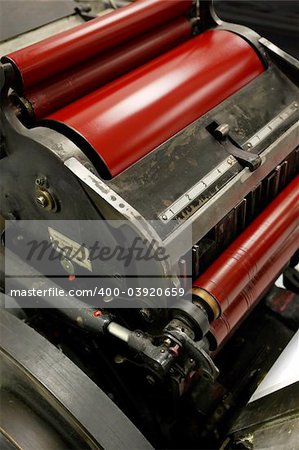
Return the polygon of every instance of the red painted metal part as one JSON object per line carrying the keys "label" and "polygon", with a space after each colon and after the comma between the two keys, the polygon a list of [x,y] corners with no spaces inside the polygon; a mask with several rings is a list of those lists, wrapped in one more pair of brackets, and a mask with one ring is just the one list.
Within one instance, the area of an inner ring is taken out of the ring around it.
{"label": "red painted metal part", "polygon": [[[199,287],[207,292],[216,299],[220,307],[222,314],[233,304],[235,299],[243,290],[257,275],[268,261],[273,257],[284,242],[295,230],[299,224],[299,176],[297,176],[268,206],[247,228],[196,281],[193,286]],[[298,238],[297,234],[293,234],[293,239]],[[298,239],[293,243],[298,247]]]}
{"label": "red painted metal part", "polygon": [[222,30],[210,30],[192,39],[104,87],[58,111],[48,118],[63,123],[83,136],[99,154],[106,164],[112,176],[116,175],[224,100],[263,72],[263,66],[257,54],[245,40],[233,33]]}
{"label": "red painted metal part", "polygon": [[211,331],[216,341],[218,346],[222,345],[235,328],[240,325],[249,312],[258,302],[273,284],[298,247],[299,241],[299,228],[297,227],[296,231],[291,235],[279,249],[267,262],[257,275],[252,279],[218,320],[214,321],[211,325]]}
{"label": "red painted metal part", "polygon": [[154,58],[180,44],[191,37],[192,27],[190,21],[183,17],[143,35],[123,46],[102,54],[84,63],[40,84],[25,92],[24,95],[31,104],[37,120],[50,114],[56,110],[85,95],[105,84]]}
{"label": "red painted metal part", "polygon": [[192,4],[192,0],[138,0],[128,6],[119,9],[113,12],[48,38],[17,51],[11,53],[3,60],[7,62],[7,58],[15,64],[21,76],[24,88],[28,89],[38,83],[82,62],[135,37],[175,18],[187,13]]}

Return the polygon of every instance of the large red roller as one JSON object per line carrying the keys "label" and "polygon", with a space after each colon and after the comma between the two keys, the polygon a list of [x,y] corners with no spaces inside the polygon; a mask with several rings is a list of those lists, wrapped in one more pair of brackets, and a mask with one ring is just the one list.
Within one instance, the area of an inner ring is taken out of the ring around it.
{"label": "large red roller", "polygon": [[208,111],[263,72],[262,63],[253,49],[245,40],[233,33],[222,30],[210,30],[192,39],[102,88],[51,115],[48,119],[60,122],[75,130],[88,141],[104,161],[112,176],[119,173]]}
{"label": "large red roller", "polygon": [[10,53],[3,61],[11,60],[18,70],[22,80],[23,87],[27,89],[42,81],[55,75],[66,69],[73,67],[102,52],[120,44],[177,17],[187,13],[192,4],[192,0],[138,0],[132,4],[73,28],[50,37],[20,50]]}
{"label": "large red roller", "polygon": [[233,304],[236,298],[260,272],[268,261],[277,253],[287,238],[294,240],[293,245],[295,249],[299,247],[298,235],[295,231],[299,224],[299,176],[297,176],[267,207],[247,228],[194,283],[194,287],[204,291],[203,295],[207,294],[209,302],[217,302],[221,310],[222,314]]}
{"label": "large red roller", "polygon": [[62,73],[51,79],[47,80],[24,93],[27,100],[31,103],[36,119],[40,119],[48,115],[54,111],[87,94],[129,71],[141,65],[187,40],[191,36],[192,28],[191,23],[183,17],[143,35],[141,37],[113,50],[100,55]]}
{"label": "large red roller", "polygon": [[240,324],[250,310],[263,296],[268,289],[273,284],[284,267],[298,248],[299,238],[299,228],[290,236],[274,255],[270,258],[259,272],[247,285],[222,315],[219,319],[214,321],[211,325],[211,331],[219,347],[236,326]]}

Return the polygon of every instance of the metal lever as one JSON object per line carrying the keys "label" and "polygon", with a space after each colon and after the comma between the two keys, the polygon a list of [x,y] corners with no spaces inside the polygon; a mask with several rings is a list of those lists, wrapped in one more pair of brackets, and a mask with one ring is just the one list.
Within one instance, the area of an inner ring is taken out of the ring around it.
{"label": "metal lever", "polygon": [[233,139],[229,134],[230,129],[228,124],[221,124],[215,128],[212,132],[215,138],[223,145],[227,152],[233,156],[245,167],[247,167],[252,171],[256,170],[261,164],[261,159],[259,155],[246,151],[235,141]]}

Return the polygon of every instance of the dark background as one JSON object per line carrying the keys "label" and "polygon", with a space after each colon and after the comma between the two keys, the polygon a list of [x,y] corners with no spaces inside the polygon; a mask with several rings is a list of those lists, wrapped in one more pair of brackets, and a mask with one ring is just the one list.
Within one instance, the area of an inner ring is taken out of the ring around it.
{"label": "dark background", "polygon": [[243,0],[239,1],[225,0],[217,0],[215,3],[215,9],[220,18],[227,21],[243,24],[253,29],[283,49],[299,59],[299,0],[294,0],[277,1],[269,0],[255,0],[251,1]]}

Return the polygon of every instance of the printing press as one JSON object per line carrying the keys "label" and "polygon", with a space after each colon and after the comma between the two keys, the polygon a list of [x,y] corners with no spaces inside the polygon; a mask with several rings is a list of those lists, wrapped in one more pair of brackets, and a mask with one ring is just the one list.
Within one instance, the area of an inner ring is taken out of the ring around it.
{"label": "printing press", "polygon": [[[261,423],[264,433],[278,426],[271,414],[278,409],[284,422],[294,420],[299,407],[298,388],[288,394],[295,406],[274,399],[263,412],[251,413],[250,397],[298,329],[298,284],[299,204],[299,61],[249,28],[220,20],[211,1],[173,0],[138,0],[1,56],[0,75],[1,109],[1,215],[3,219],[2,248],[5,261],[2,278],[1,346],[4,416],[1,423],[3,448],[41,449],[64,448],[104,449],[191,448],[261,448]],[[93,240],[104,246],[129,249],[133,242],[139,241],[144,255],[164,253],[169,256],[133,262],[129,271],[125,259],[114,256],[104,262],[90,258]],[[47,242],[56,255],[52,262],[24,258],[27,243]],[[22,307],[23,298],[11,294],[30,288],[47,289],[48,296],[35,298],[30,307]],[[59,300],[57,291],[102,288],[102,294],[91,297],[66,296]],[[280,275],[285,289],[274,285]]]}

